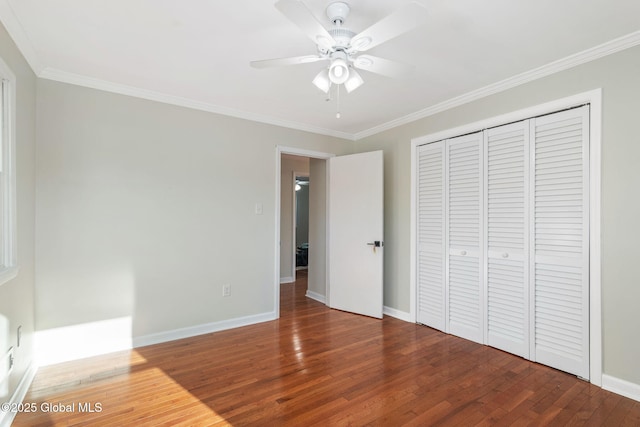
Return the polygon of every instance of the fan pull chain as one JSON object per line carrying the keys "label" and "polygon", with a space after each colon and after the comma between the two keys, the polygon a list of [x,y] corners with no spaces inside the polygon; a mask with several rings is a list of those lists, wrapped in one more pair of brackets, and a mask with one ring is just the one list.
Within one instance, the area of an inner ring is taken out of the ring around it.
{"label": "fan pull chain", "polygon": [[337,109],[336,118],[339,119],[341,118],[340,107],[340,85],[336,85],[336,91]]}

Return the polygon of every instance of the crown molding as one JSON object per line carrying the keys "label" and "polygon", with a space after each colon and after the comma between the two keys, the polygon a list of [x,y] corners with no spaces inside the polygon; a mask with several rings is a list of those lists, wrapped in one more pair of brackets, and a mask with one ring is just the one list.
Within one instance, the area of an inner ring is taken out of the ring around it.
{"label": "crown molding", "polygon": [[353,134],[291,121],[285,120],[250,112],[243,111],[182,97],[112,82],[47,67],[37,76],[41,78],[76,85],[95,89],[134,97],[179,106],[218,114],[286,128],[349,140],[353,140]]}
{"label": "crown molding", "polygon": [[39,59],[37,52],[16,15],[8,0],[0,0],[0,20],[19,50],[22,54],[33,71],[36,75],[40,74],[44,67]]}
{"label": "crown molding", "polygon": [[436,114],[483,98],[568,69],[635,46],[640,44],[640,30],[594,47],[511,77],[434,105],[367,130],[355,133],[352,138],[356,141]]}
{"label": "crown molding", "polygon": [[350,133],[277,118],[266,115],[243,111],[178,96],[143,89],[76,74],[44,66],[35,48],[29,39],[8,0],[0,0],[0,20],[34,72],[40,78],[47,79],[91,88],[189,108],[257,122],[317,134],[353,141],[359,140],[442,112],[559,72],[603,57],[636,46],[640,44],[640,30],[594,47],[461,95],[404,116],[356,133]]}

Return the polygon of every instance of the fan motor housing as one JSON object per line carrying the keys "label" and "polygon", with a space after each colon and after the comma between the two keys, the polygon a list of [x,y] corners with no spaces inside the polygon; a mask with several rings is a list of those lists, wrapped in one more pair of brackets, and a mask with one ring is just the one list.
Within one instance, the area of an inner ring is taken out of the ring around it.
{"label": "fan motor housing", "polygon": [[329,33],[333,38],[336,42],[336,47],[340,47],[345,48],[349,46],[351,40],[356,33],[346,28],[339,27],[335,27],[328,30]]}

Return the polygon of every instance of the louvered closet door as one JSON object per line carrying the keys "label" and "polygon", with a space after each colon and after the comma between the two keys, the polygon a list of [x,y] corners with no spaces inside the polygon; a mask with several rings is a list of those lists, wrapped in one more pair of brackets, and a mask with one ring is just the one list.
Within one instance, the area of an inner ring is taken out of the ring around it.
{"label": "louvered closet door", "polygon": [[418,322],[443,331],[445,330],[445,291],[444,287],[445,273],[445,166],[445,145],[444,140],[418,147],[418,193],[417,197],[418,245],[418,267],[417,272],[418,294]]}
{"label": "louvered closet door", "polygon": [[529,238],[528,219],[529,215],[528,190],[529,158],[529,121],[523,121],[485,131],[485,186],[487,194],[485,200],[485,213],[487,221],[486,234],[486,252],[487,344],[523,357],[529,358],[529,299],[528,242]]}
{"label": "louvered closet door", "polygon": [[482,132],[449,139],[446,145],[447,191],[446,195],[447,217],[447,245],[446,306],[447,332],[481,343],[484,341],[483,322],[484,317],[482,275],[483,256],[482,249],[483,210],[482,171],[483,161]]}
{"label": "louvered closet door", "polygon": [[532,320],[533,339],[532,360],[558,368],[585,378],[589,378],[589,235],[589,179],[588,175],[589,155],[589,140],[588,106],[553,114],[531,120],[531,154],[534,171],[532,186],[534,215],[531,240],[531,250],[533,254],[531,273],[534,306]]}

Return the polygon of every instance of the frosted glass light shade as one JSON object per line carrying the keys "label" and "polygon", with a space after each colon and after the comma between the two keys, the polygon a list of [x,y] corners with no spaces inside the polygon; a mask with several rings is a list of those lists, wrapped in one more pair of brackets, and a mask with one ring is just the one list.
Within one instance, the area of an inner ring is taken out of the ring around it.
{"label": "frosted glass light shade", "polygon": [[325,93],[328,93],[331,83],[329,79],[329,71],[325,68],[313,79],[312,83],[319,89]]}
{"label": "frosted glass light shade", "polygon": [[349,93],[361,86],[364,82],[364,81],[358,72],[354,69],[349,69],[349,78],[345,81],[344,85],[347,92]]}
{"label": "frosted glass light shade", "polygon": [[349,77],[349,69],[348,65],[345,60],[339,58],[334,60],[333,60],[329,68],[329,78],[333,83],[337,84],[341,84],[345,82]]}

